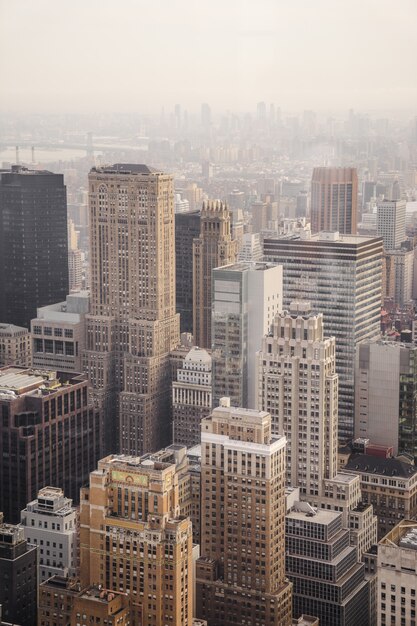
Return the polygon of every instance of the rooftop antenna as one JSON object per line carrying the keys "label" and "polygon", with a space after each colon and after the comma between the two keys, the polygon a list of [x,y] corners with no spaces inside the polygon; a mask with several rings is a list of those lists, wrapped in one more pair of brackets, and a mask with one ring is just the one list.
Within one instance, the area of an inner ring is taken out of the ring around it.
{"label": "rooftop antenna", "polygon": [[18,166],[20,162],[19,157],[19,146],[17,146],[15,147],[16,155],[16,163]]}

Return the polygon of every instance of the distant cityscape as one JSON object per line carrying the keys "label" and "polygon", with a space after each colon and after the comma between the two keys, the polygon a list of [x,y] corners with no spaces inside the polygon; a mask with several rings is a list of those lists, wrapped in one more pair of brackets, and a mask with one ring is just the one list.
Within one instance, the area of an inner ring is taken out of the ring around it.
{"label": "distant cityscape", "polygon": [[4,114],[0,122],[0,625],[14,626],[416,626],[417,543],[417,116],[386,114],[386,118],[351,109],[342,113],[286,112],[275,103],[259,102],[251,112],[222,112],[204,102],[197,113],[180,104],[156,114],[44,115]]}

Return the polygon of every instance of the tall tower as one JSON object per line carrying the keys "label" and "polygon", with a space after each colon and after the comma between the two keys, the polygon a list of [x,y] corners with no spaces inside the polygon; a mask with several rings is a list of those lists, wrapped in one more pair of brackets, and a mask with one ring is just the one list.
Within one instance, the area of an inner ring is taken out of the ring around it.
{"label": "tall tower", "polygon": [[211,349],[211,319],[212,297],[212,270],[217,267],[227,265],[236,261],[237,253],[237,243],[231,238],[231,221],[230,214],[225,204],[217,201],[204,204],[201,213],[201,227],[200,236],[194,240],[193,249],[193,328],[195,344],[201,347]]}
{"label": "tall tower", "polygon": [[357,206],[358,184],[357,172],[355,168],[321,167],[316,167],[313,171],[311,186],[311,229],[313,233],[324,231],[337,231],[343,234],[357,234]]}
{"label": "tall tower", "polygon": [[99,461],[98,469],[90,474],[89,488],[84,488],[81,493],[80,522],[81,585],[97,583],[103,588],[130,593],[132,601],[133,622],[134,626],[163,626],[168,623],[177,626],[192,626],[193,597],[192,524],[189,518],[181,514],[180,507],[179,466],[176,459],[172,460],[172,454],[162,451],[142,457],[111,455]]}
{"label": "tall tower", "polygon": [[63,176],[46,171],[36,171],[13,165],[12,170],[0,170],[0,322],[29,327],[31,319],[35,317],[37,307],[45,306],[64,300],[68,292],[68,257],[66,188],[63,182]]}
{"label": "tall tower", "polygon": [[406,222],[406,200],[385,200],[377,202],[377,234],[383,238],[384,251],[391,251],[399,248],[406,238],[405,222]]}
{"label": "tall tower", "polygon": [[258,408],[271,413],[273,433],[284,433],[287,439],[287,486],[299,486],[302,498],[322,496],[323,479],[333,479],[337,471],[338,376],[335,370],[335,337],[323,338],[323,314],[312,315],[309,302],[291,302],[290,310],[276,315],[270,332],[263,340],[262,349],[257,356]]}
{"label": "tall tower", "polygon": [[202,513],[201,557],[197,562],[197,616],[216,626],[251,625],[286,626],[291,624],[291,586],[285,578],[285,496],[284,492],[285,474],[285,437],[271,435],[271,416],[266,412],[230,407],[230,398],[223,398],[221,405],[202,421],[201,509]]}
{"label": "tall tower", "polygon": [[[156,449],[165,442],[171,429],[168,421],[170,413],[170,379],[169,352],[179,344],[179,317],[175,312],[175,255],[174,230],[173,178],[145,165],[129,164],[116,164],[107,168],[92,168],[89,177],[89,190],[91,242],[91,313],[87,317],[85,368],[93,384],[97,401],[105,408],[106,449],[115,451],[119,447],[125,454],[138,454]],[[116,421],[119,407],[119,425]],[[119,428],[119,443],[116,434]]]}

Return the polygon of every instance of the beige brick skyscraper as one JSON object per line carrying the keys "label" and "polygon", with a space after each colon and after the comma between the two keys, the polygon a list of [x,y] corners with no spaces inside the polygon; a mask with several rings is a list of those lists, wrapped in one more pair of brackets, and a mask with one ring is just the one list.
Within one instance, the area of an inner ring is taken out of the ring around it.
{"label": "beige brick skyscraper", "polygon": [[209,626],[288,626],[291,622],[291,584],[285,579],[285,497],[284,493],[286,436],[272,436],[271,431],[271,417],[269,413],[230,407],[230,398],[223,398],[219,407],[214,409],[211,416],[202,420],[201,445],[201,558],[197,561],[196,582],[197,617],[207,619]]}
{"label": "beige brick skyscraper", "polygon": [[145,165],[117,164],[109,167],[93,168],[89,176],[89,194],[91,257],[91,312],[87,319],[87,350],[84,357],[85,368],[94,386],[96,399],[105,409],[106,450],[116,451],[118,447],[126,454],[137,454],[156,449],[166,442],[164,438],[170,431],[168,422],[170,397],[169,352],[179,344],[179,317],[175,312],[175,254],[173,188],[173,178]]}
{"label": "beige brick skyscraper", "polygon": [[342,234],[357,234],[357,210],[358,178],[356,169],[348,167],[316,167],[313,171],[311,186],[311,229],[313,233],[324,231],[338,231]]}
{"label": "beige brick skyscraper", "polygon": [[216,201],[204,204],[201,213],[201,230],[199,238],[194,239],[193,248],[193,329],[195,344],[203,348],[211,349],[211,318],[212,296],[212,272],[214,268],[234,263],[237,258],[237,241],[232,240],[230,214],[225,204]]}

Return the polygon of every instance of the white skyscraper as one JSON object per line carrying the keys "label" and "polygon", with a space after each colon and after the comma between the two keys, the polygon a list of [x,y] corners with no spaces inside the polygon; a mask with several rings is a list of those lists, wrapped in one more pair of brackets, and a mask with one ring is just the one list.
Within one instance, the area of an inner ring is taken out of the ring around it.
{"label": "white skyscraper", "polygon": [[406,204],[406,200],[384,200],[377,203],[377,235],[382,237],[385,251],[391,251],[399,248],[401,244],[406,238],[405,230]]}
{"label": "white skyscraper", "polygon": [[232,405],[250,408],[255,408],[257,391],[256,376],[256,353],[261,348],[262,339],[268,332],[276,313],[282,310],[282,267],[271,263],[248,263],[242,262],[213,269],[212,326],[213,390],[213,407],[217,406],[221,397],[230,397]]}

